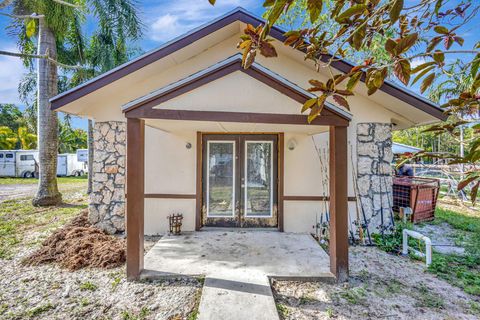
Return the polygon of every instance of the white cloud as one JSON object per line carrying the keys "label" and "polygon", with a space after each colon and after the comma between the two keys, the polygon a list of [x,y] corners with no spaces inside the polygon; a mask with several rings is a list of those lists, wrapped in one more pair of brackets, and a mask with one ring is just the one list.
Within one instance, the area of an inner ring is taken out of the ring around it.
{"label": "white cloud", "polygon": [[[4,56],[0,55],[0,103],[10,103],[21,104],[18,93],[18,85],[22,77],[25,72],[21,59],[17,57]],[[15,47],[10,44],[2,43],[0,41],[0,49],[11,52],[16,52],[18,51]]]}
{"label": "white cloud", "polygon": [[425,58],[421,57],[422,58],[415,58],[411,63],[411,67],[412,69],[426,62]]}
{"label": "white cloud", "polygon": [[216,6],[211,6],[207,0],[173,0],[168,1],[162,1],[162,5],[145,8],[145,17],[148,25],[150,26],[147,32],[147,37],[154,41],[165,42],[213,19],[239,6],[243,6],[247,9],[252,9],[257,7],[262,4],[257,0],[229,0],[217,1]]}
{"label": "white cloud", "polygon": [[184,32],[185,26],[178,23],[178,16],[167,14],[162,16],[155,20],[151,26],[150,31],[150,39],[158,41],[162,41],[167,38],[168,39],[174,36]]}

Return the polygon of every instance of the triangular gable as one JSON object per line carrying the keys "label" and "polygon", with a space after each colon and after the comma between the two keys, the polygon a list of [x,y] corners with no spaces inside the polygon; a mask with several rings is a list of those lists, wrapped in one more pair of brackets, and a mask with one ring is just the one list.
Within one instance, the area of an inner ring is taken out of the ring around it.
{"label": "triangular gable", "polygon": [[[256,62],[255,61],[249,69],[242,68],[242,57],[240,53],[196,73],[186,78],[161,88],[151,93],[134,100],[124,105],[122,108],[126,115],[131,114],[137,109],[151,109],[165,102],[185,94],[203,86],[211,82],[236,72],[241,72],[257,80],[301,104],[308,100],[316,97],[316,96],[268,69]],[[349,121],[352,116],[349,112],[327,102],[324,109],[320,115],[325,116],[336,117],[345,121]]]}
{"label": "triangular gable", "polygon": [[[248,24],[257,25],[262,24],[266,21],[241,8],[238,8],[212,21],[168,42],[157,49],[143,55],[135,59],[97,77],[85,83],[54,97],[50,100],[52,109],[57,109],[65,105],[99,89],[158,60],[163,58],[210,34],[219,30],[237,21]],[[410,91],[400,87],[391,82],[386,81],[380,90],[396,98],[441,120],[445,120],[447,116],[443,112],[441,108],[432,102]],[[333,67],[342,72],[347,72],[352,68],[353,64],[341,59],[335,59],[332,63]],[[282,42],[285,40],[285,31],[277,27],[273,27],[270,32],[270,36]],[[323,55],[322,60],[326,61],[330,58],[328,55]]]}

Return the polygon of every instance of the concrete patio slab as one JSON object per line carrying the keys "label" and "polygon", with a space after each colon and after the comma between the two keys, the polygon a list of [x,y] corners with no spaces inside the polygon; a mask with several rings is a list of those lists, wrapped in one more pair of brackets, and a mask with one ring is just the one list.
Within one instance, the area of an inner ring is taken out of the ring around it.
{"label": "concrete patio slab", "polygon": [[333,281],[333,276],[329,270],[329,257],[310,235],[304,234],[282,233],[275,231],[211,230],[173,236],[165,236],[146,254],[142,278],[178,276],[206,276],[199,308],[199,319],[232,319],[256,319],[260,320],[279,319],[270,285],[269,277],[288,279]]}
{"label": "concrete patio slab", "polygon": [[210,231],[191,232],[178,236],[169,235],[162,238],[145,256],[144,269],[154,272],[158,275],[184,275],[191,276],[202,275],[206,276],[224,273],[250,273],[254,271],[273,277],[322,279],[331,275],[329,268],[329,257],[325,252],[311,236],[306,234],[284,233],[273,231]]}

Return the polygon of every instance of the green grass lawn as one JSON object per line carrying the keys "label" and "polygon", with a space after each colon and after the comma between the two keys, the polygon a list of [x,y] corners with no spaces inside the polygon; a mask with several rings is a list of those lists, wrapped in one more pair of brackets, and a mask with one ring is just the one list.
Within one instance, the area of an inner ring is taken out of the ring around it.
{"label": "green grass lawn", "polygon": [[59,178],[59,185],[64,201],[61,205],[50,207],[34,207],[31,203],[31,197],[4,201],[0,203],[0,259],[9,259],[13,257],[20,246],[31,246],[36,245],[48,236],[52,230],[63,225],[81,211],[87,207],[86,183],[87,179],[73,178]]}
{"label": "green grass lawn", "polygon": [[[440,278],[445,280],[451,284],[459,287],[468,293],[480,296],[480,214],[457,206],[457,209],[438,207],[435,214],[435,220],[424,224],[436,224],[447,223],[457,232],[458,236],[464,240],[466,253],[465,255],[449,254],[443,254],[434,251],[432,255],[432,263],[427,270]],[[387,236],[383,239],[378,235],[374,235],[375,241],[379,248],[388,252],[399,253],[402,245],[402,228],[414,229],[411,223],[405,224],[398,222],[396,226],[396,232]],[[408,245],[424,252],[425,250],[424,246],[420,247],[418,241],[411,238]]]}
{"label": "green grass lawn", "polygon": [[[0,185],[22,184],[36,184],[38,183],[38,179],[32,178],[0,178]],[[65,183],[77,183],[75,182],[81,183],[87,181],[87,177],[85,174],[84,176],[78,177],[57,177],[59,185],[60,184]]]}
{"label": "green grass lawn", "polygon": [[458,230],[480,233],[480,212],[476,214],[461,210],[461,208],[455,211],[446,209],[441,207],[436,210],[435,214],[435,218],[436,222],[445,222],[449,224],[454,228]]}
{"label": "green grass lawn", "polygon": [[476,295],[480,295],[480,213],[470,213],[465,210],[449,210],[439,207],[436,211],[436,223],[441,222],[446,222],[457,231],[459,235],[467,240],[466,251],[466,255],[459,255],[451,254],[447,255],[434,252],[431,266],[429,267],[429,271],[452,284],[461,287],[468,293]]}

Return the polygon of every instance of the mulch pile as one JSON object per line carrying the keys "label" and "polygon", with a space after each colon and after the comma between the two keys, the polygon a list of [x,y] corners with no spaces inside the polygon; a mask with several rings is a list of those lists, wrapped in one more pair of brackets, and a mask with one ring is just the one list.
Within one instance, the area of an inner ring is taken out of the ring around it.
{"label": "mulch pile", "polygon": [[57,230],[43,242],[42,247],[23,261],[29,265],[36,265],[54,262],[67,269],[72,271],[87,267],[105,268],[111,268],[119,266],[125,263],[126,259],[126,245],[125,240],[106,234],[101,230],[90,225],[87,216],[87,211],[84,211],[68,224]]}

